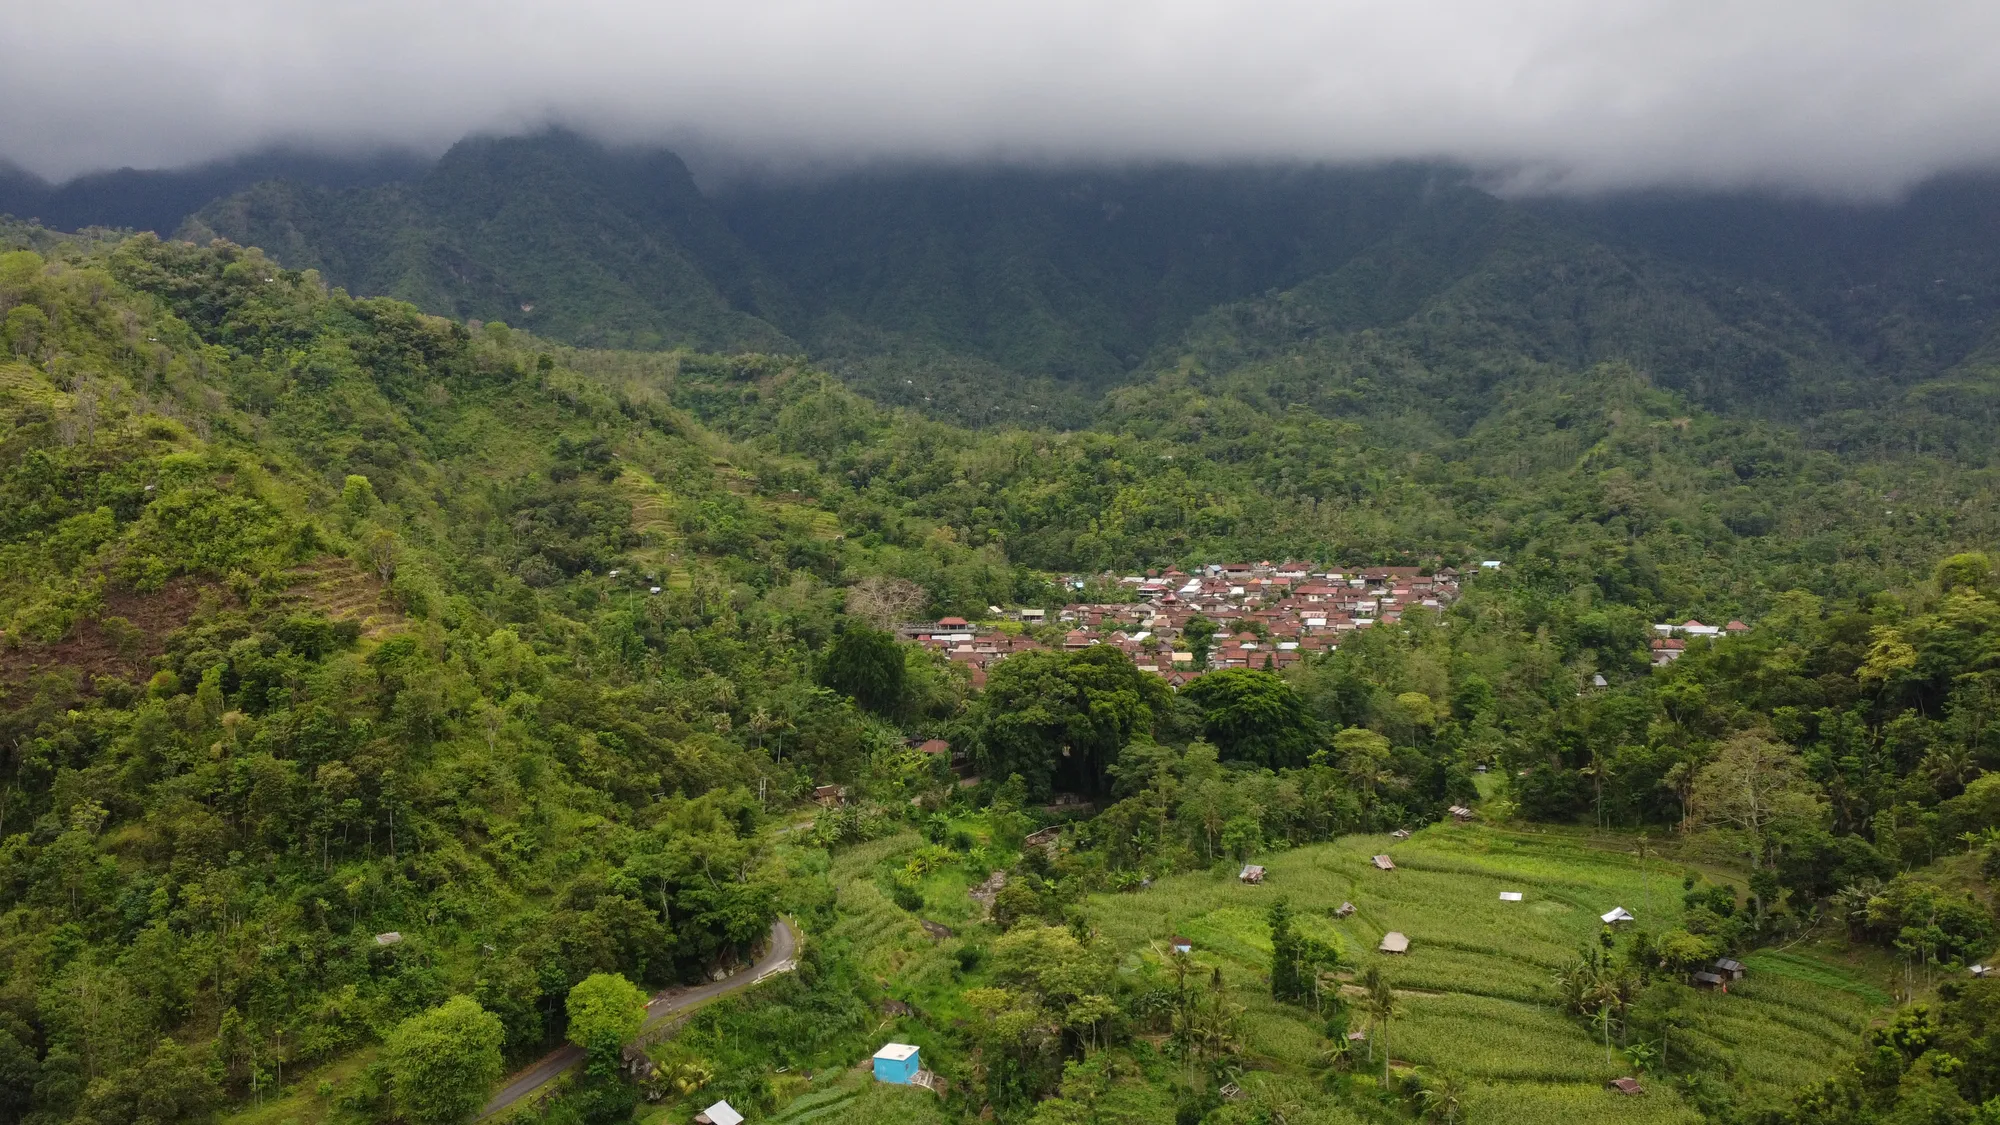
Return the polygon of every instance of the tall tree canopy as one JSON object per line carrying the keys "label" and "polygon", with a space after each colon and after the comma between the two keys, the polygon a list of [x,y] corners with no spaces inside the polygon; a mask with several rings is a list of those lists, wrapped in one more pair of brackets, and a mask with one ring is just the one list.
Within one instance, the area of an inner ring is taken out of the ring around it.
{"label": "tall tree canopy", "polygon": [[820,680],[826,686],[851,697],[863,707],[878,714],[893,713],[902,701],[905,689],[906,669],[903,651],[893,635],[876,629],[851,626],[836,638],[821,659]]}
{"label": "tall tree canopy", "polygon": [[1304,699],[1282,678],[1274,673],[1233,667],[1205,675],[1188,685],[1181,694],[1199,709],[1206,737],[1217,746],[1226,760],[1246,761],[1273,769],[1304,765],[1312,752],[1320,747],[1326,737],[1323,725],[1311,715]]}
{"label": "tall tree canopy", "polygon": [[384,1051],[399,1114],[415,1125],[450,1125],[470,1119],[483,1105],[493,1084],[502,1074],[501,1046],[503,1035],[502,1022],[469,997],[457,996],[436,1007],[404,1020],[391,1035]]}
{"label": "tall tree canopy", "polygon": [[1000,779],[1018,773],[1027,784],[1030,796],[1040,798],[1056,790],[1100,794],[1108,791],[1108,770],[1135,735],[1151,731],[1175,706],[1170,689],[1156,676],[1139,671],[1124,653],[1111,646],[1097,646],[1076,652],[1028,652],[1013,657],[996,667],[985,691],[975,703],[968,722],[977,740],[975,755],[983,774]]}

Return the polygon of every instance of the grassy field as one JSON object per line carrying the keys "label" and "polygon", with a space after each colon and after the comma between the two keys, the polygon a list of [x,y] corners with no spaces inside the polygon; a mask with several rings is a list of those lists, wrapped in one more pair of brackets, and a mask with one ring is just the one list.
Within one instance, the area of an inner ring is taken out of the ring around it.
{"label": "grassy field", "polygon": [[[1631,1072],[1628,1063],[1555,1008],[1551,975],[1599,936],[1601,913],[1623,905],[1648,929],[1665,929],[1679,917],[1680,866],[1658,860],[1643,870],[1634,858],[1575,837],[1441,824],[1404,841],[1361,836],[1269,856],[1264,887],[1241,886],[1229,873],[1198,873],[1165,879],[1141,894],[1093,897],[1091,920],[1135,965],[1171,934],[1192,938],[1197,958],[1220,966],[1238,1001],[1246,1005],[1247,1050],[1280,1071],[1309,1066],[1321,1037],[1308,1013],[1268,998],[1266,908],[1277,895],[1288,896],[1306,931],[1337,941],[1351,964],[1379,964],[1400,994],[1405,1013],[1390,1028],[1394,1060],[1435,1068],[1464,1080],[1475,1120],[1519,1122],[1683,1122],[1699,1117],[1665,1082],[1652,1082],[1642,1098],[1621,1097],[1603,1089],[1606,1080]],[[1884,1012],[1890,997],[1851,968],[1824,957],[1794,951],[1750,956],[1750,975],[1727,995],[1702,995],[1695,1045],[1735,1061],[1741,1086],[1753,1097],[1779,1097],[1825,1070],[1826,1060],[1852,1049],[1866,1021]],[[1377,954],[1380,937],[1392,929],[1410,936],[1408,955]],[[1355,916],[1337,922],[1329,914],[1343,900],[1357,905]],[[1370,856],[1392,854],[1398,870],[1376,871]],[[1520,891],[1524,902],[1501,902],[1500,891]]]}

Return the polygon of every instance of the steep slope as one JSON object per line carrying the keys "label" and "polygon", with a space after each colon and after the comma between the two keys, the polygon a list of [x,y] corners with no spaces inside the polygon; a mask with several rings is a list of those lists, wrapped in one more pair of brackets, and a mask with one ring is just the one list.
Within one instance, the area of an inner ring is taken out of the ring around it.
{"label": "steep slope", "polygon": [[501,320],[583,345],[649,348],[688,346],[711,349],[784,352],[797,350],[767,319],[783,320],[785,299],[709,208],[678,158],[663,150],[611,150],[570,133],[550,132],[535,137],[463,140],[419,180],[374,188],[338,191],[271,182],[203,208],[182,231],[195,239],[217,236],[266,248],[288,266],[316,269],[356,293],[392,295],[454,318]]}
{"label": "steep slope", "polygon": [[129,168],[93,173],[55,184],[0,163],[0,213],[38,221],[51,229],[72,230],[92,226],[171,233],[194,211],[215,200],[267,180],[279,179],[326,188],[352,188],[378,185],[420,175],[431,161],[413,154],[394,152],[339,157],[278,146],[184,168],[142,170]]}
{"label": "steep slope", "polygon": [[1198,313],[1219,302],[1256,294],[1332,268],[1410,218],[1435,191],[1448,190],[1464,176],[1449,170],[1419,167],[1350,170],[1292,167],[1213,168],[1172,166],[1103,169],[921,168],[869,171],[823,181],[741,186],[718,194],[718,202],[734,229],[788,282],[814,323],[812,339],[836,341],[845,325],[862,325],[1021,373],[1095,385],[1124,375]]}

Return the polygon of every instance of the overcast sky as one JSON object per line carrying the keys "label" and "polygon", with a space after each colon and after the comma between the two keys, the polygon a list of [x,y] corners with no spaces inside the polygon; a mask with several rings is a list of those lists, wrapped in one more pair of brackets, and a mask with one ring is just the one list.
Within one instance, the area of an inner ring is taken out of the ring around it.
{"label": "overcast sky", "polygon": [[2000,0],[984,0],[650,0],[23,0],[0,26],[0,155],[51,178],[109,166],[174,166],[280,140],[350,147],[393,143],[437,150],[470,130],[515,130],[557,120],[621,139],[701,138],[780,161],[889,156],[1052,158],[1456,158],[1511,175],[1516,183],[1587,189],[1651,184],[1783,187],[1846,195],[1884,194],[1941,169],[2000,164]]}

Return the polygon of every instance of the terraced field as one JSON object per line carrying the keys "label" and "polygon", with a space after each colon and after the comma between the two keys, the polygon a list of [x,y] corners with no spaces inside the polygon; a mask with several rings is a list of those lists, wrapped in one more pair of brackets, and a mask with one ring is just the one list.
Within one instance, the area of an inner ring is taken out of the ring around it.
{"label": "terraced field", "polygon": [[[1287,895],[1308,931],[1338,942],[1352,964],[1379,964],[1401,994],[1405,1013],[1390,1029],[1393,1058],[1451,1073],[1466,1081],[1474,1119],[1515,1122],[1692,1122],[1699,1116],[1663,1083],[1651,1083],[1644,1097],[1621,1098],[1603,1085],[1631,1068],[1555,1007],[1551,975],[1601,932],[1600,913],[1622,905],[1649,928],[1664,929],[1679,916],[1679,868],[1656,862],[1647,872],[1631,856],[1595,848],[1580,840],[1467,826],[1436,826],[1405,841],[1360,836],[1268,857],[1266,885],[1245,887],[1226,874],[1203,873],[1163,879],[1146,893],[1093,898],[1092,919],[1135,964],[1171,934],[1192,938],[1198,958],[1218,964],[1243,1004],[1248,1049],[1282,1068],[1309,1065],[1320,1035],[1304,1012],[1269,1000],[1263,979],[1270,954],[1264,911],[1277,895]],[[1751,1094],[1780,1096],[1825,1069],[1825,1061],[1853,1048],[1861,1028],[1888,1005],[1889,997],[1840,965],[1799,953],[1764,953],[1747,958],[1751,975],[1725,995],[1699,996],[1702,1029],[1681,1046],[1732,1060]],[[1382,934],[1392,929],[1410,936],[1410,953],[1395,957],[1375,952]],[[1336,922],[1329,912],[1344,900],[1357,904],[1355,916]],[[1377,871],[1369,861],[1377,852],[1393,855],[1397,870]],[[1520,891],[1523,902],[1501,902],[1500,891]]]}
{"label": "terraced field", "polygon": [[944,1125],[948,1120],[936,1095],[926,1090],[877,1083],[868,1070],[851,1069],[827,1073],[814,1081],[812,1090],[796,1099],[769,1120],[775,1125],[806,1125],[815,1121],[829,1125]]}

